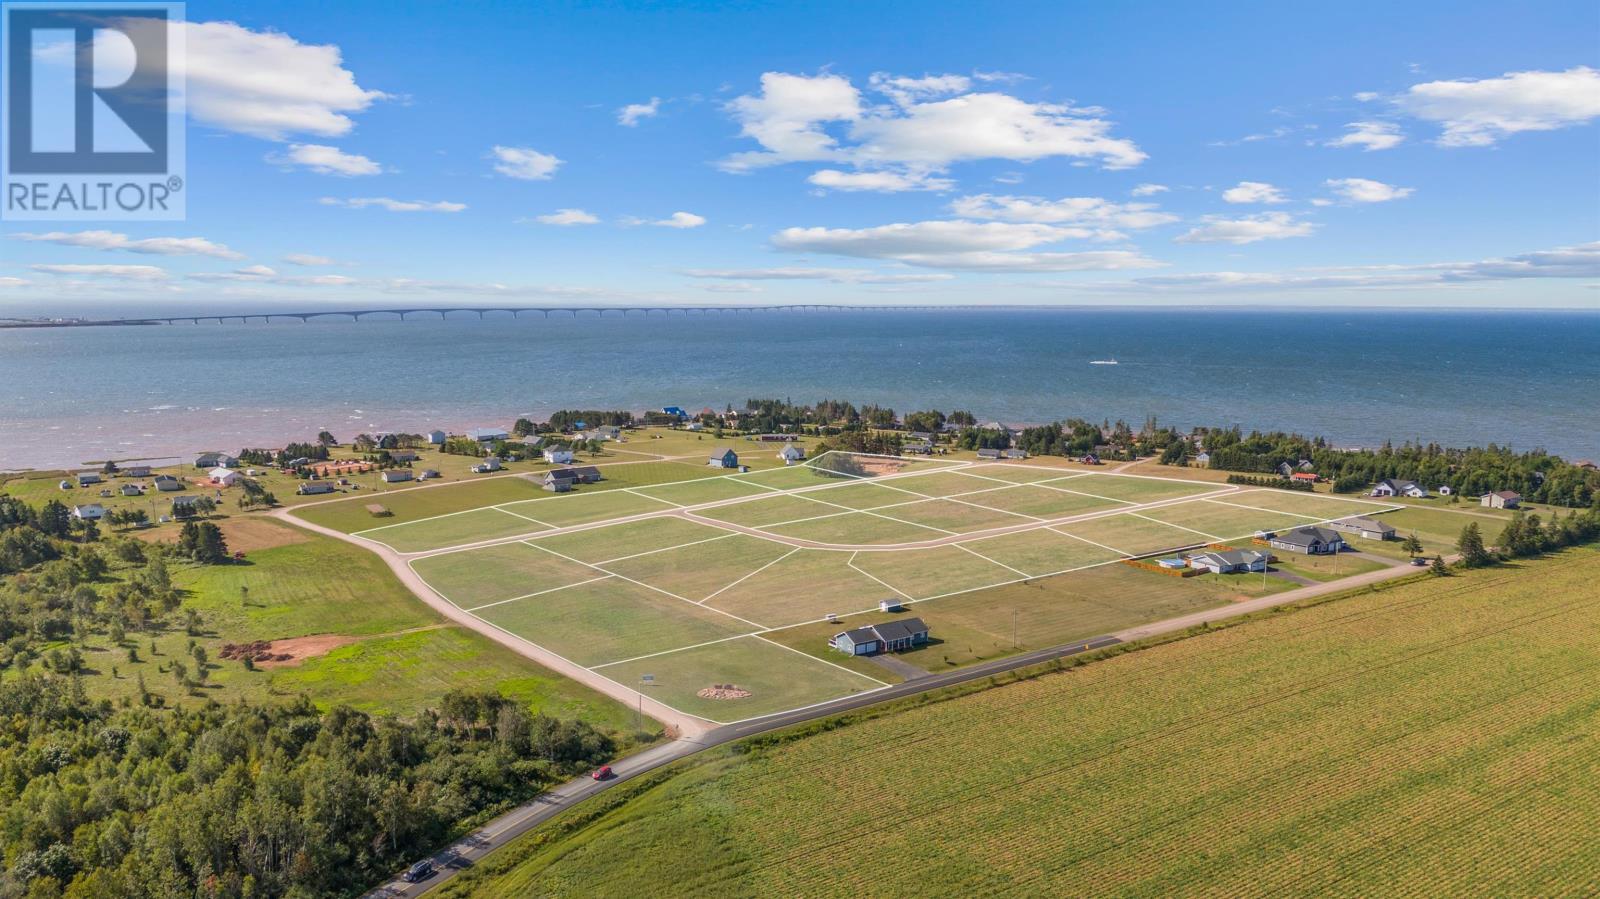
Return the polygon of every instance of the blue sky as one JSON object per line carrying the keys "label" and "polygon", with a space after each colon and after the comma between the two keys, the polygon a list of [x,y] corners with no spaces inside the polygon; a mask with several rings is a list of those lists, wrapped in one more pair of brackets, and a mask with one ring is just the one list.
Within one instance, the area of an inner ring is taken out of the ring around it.
{"label": "blue sky", "polygon": [[150,307],[471,303],[947,303],[1600,306],[1600,8],[1593,3],[1258,4],[750,4],[740,8],[471,4],[189,3],[188,220],[180,222],[4,223],[0,259],[0,310],[73,312],[118,303]]}

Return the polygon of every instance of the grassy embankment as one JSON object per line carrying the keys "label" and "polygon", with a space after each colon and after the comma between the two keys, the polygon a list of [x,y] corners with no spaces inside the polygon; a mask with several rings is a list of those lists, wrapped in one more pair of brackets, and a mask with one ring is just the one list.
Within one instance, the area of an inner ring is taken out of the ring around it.
{"label": "grassy embankment", "polygon": [[1578,895],[1600,880],[1600,792],[1600,594],[1600,551],[1583,547],[1543,559],[1437,578],[1425,576],[1330,601],[989,689],[896,706],[716,750],[624,787],[532,833],[442,890],[444,896],[559,895],[855,895],[861,890],[929,895],[1033,895],[1091,891],[1100,895]]}

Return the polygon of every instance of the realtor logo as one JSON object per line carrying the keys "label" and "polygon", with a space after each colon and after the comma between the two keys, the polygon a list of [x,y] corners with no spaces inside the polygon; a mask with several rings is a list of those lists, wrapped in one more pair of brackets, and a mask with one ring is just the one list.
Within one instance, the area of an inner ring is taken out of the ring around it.
{"label": "realtor logo", "polygon": [[8,2],[3,4],[3,103],[4,137],[0,144],[4,183],[0,216],[8,220],[96,220],[175,219],[184,218],[184,128],[181,85],[182,3],[66,3]]}

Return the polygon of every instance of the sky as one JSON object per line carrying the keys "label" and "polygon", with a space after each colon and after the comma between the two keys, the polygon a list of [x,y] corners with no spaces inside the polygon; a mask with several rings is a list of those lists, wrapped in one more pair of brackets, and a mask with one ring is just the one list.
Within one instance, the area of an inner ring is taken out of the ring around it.
{"label": "sky", "polygon": [[187,220],[171,222],[0,222],[0,314],[89,314],[118,308],[194,310],[441,305],[997,304],[1534,307],[1600,308],[1600,6],[1591,2],[1493,3],[842,3],[695,5],[346,2],[190,3],[186,6]]}

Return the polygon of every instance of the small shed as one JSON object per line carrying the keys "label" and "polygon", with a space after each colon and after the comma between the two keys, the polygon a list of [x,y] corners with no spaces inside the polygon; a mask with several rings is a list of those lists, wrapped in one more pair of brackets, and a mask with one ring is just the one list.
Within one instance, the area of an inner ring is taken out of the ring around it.
{"label": "small shed", "polygon": [[393,514],[385,505],[375,503],[365,505],[366,511],[374,517],[388,517]]}

